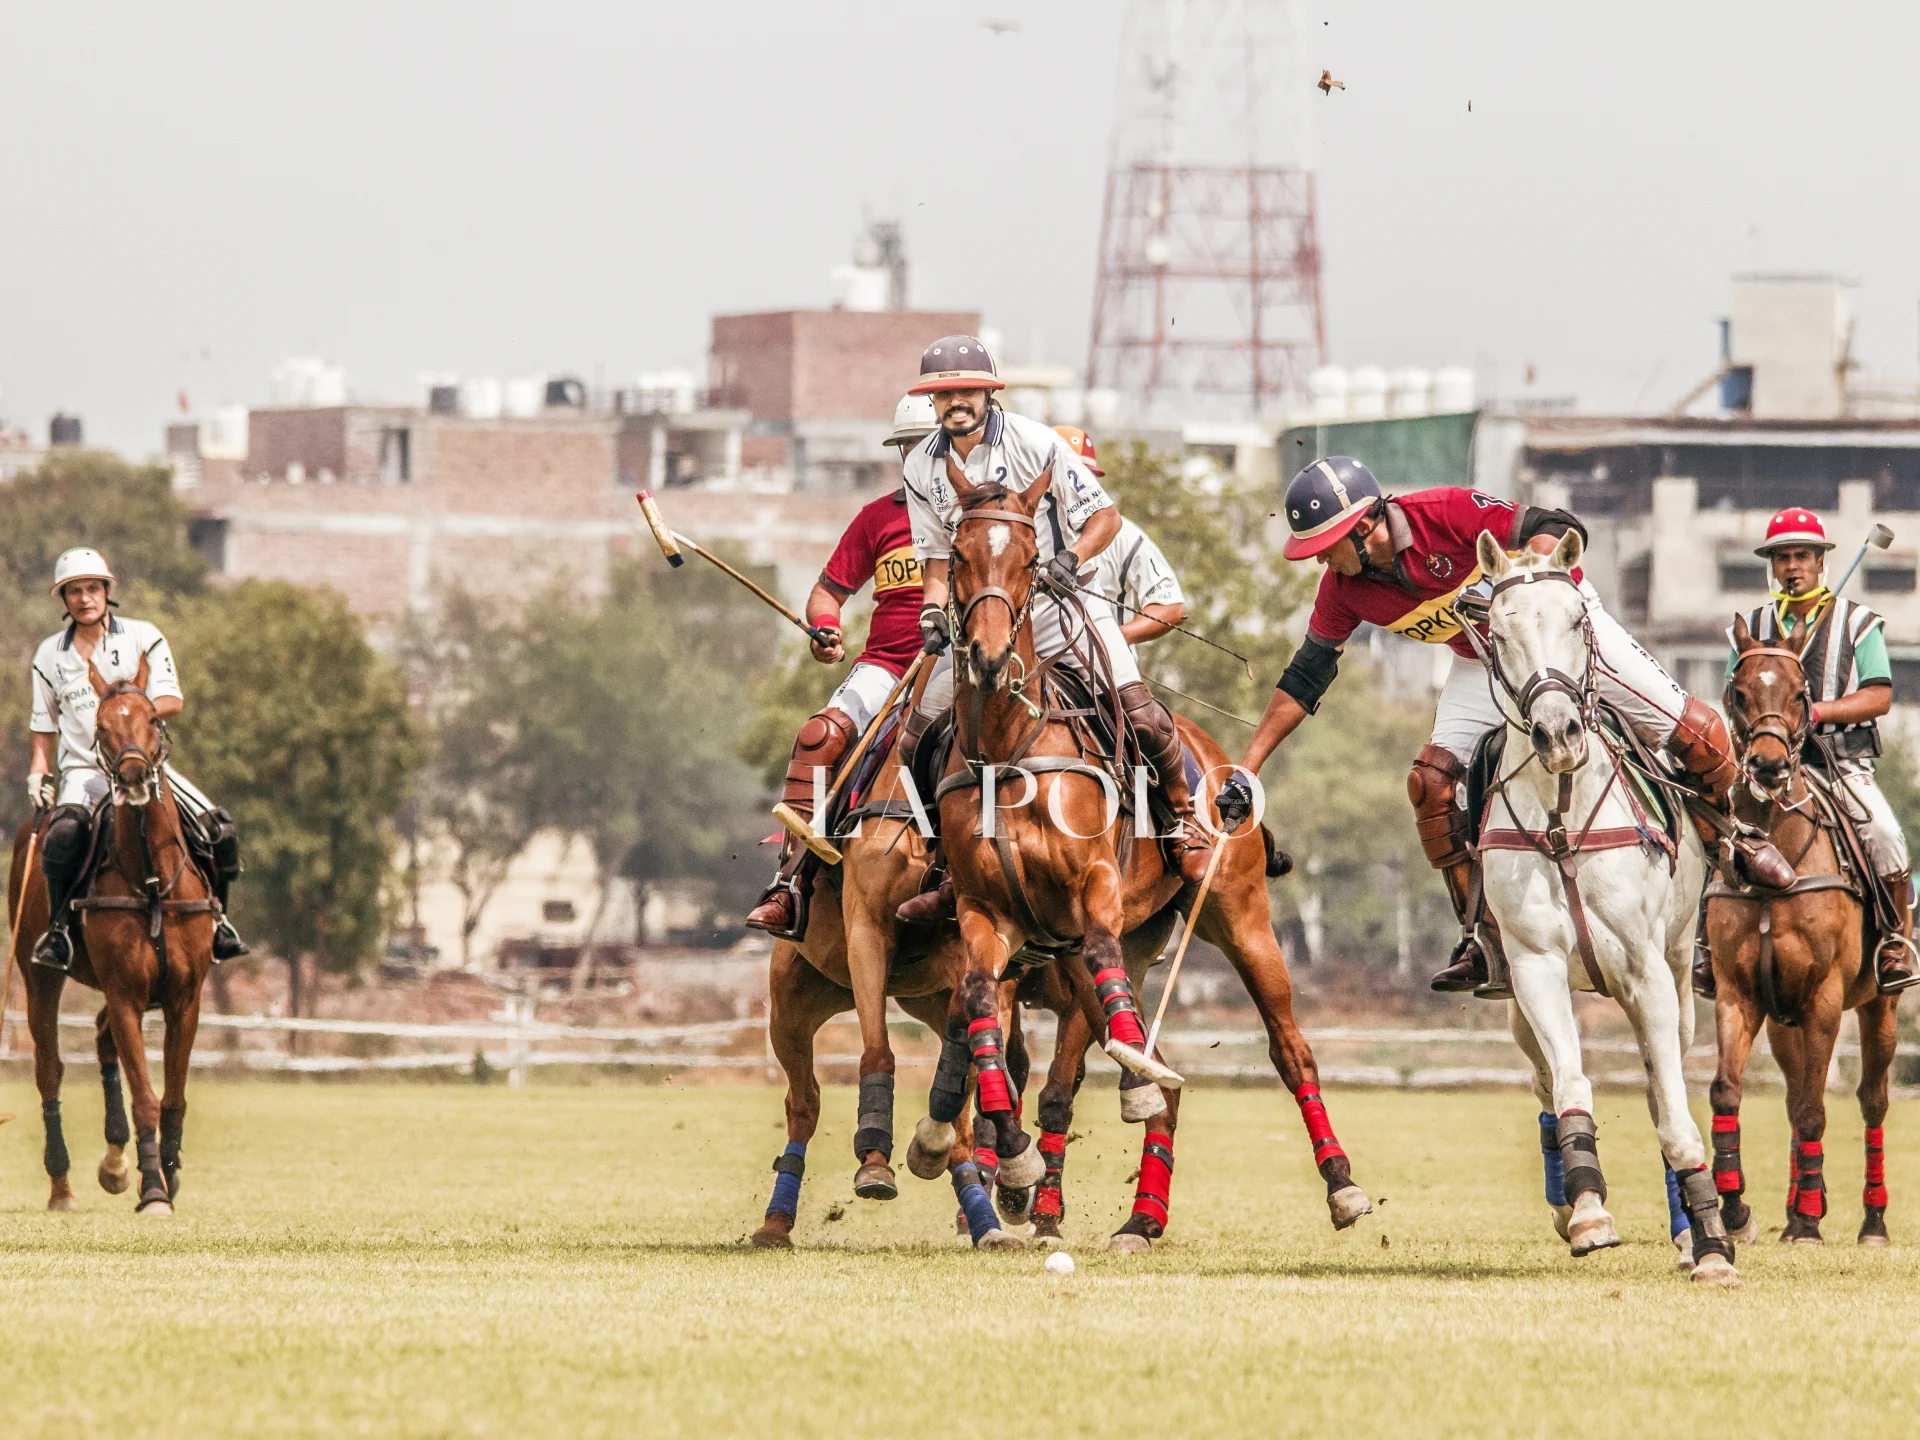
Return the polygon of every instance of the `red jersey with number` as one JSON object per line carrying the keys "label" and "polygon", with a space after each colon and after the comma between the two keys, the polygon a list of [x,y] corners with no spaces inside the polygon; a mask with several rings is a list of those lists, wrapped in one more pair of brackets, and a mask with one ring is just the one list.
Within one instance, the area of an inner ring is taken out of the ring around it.
{"label": "red jersey with number", "polygon": [[863,506],[843,536],[821,574],[835,586],[852,594],[871,580],[875,598],[866,647],[857,659],[880,666],[900,676],[923,645],[918,623],[923,591],[921,571],[914,552],[904,488]]}
{"label": "red jersey with number", "polygon": [[1524,512],[1520,506],[1465,487],[1438,487],[1392,498],[1386,519],[1396,550],[1391,570],[1368,568],[1359,576],[1347,577],[1328,567],[1323,574],[1308,623],[1309,633],[1331,647],[1343,643],[1364,622],[1415,640],[1450,646],[1457,654],[1475,659],[1475,653],[1451,604],[1462,590],[1482,580],[1477,554],[1478,536],[1490,531],[1506,551],[1518,549]]}

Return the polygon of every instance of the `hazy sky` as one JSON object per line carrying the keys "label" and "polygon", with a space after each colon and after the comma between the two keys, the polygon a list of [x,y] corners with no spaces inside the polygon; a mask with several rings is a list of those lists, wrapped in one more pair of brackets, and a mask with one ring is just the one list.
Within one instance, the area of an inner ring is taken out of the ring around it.
{"label": "hazy sky", "polygon": [[[920,302],[982,308],[1016,357],[1083,363],[1122,7],[1119,0],[983,0],[984,7],[874,0],[726,4],[352,0],[300,7],[245,1],[96,6],[0,0],[0,413],[41,433],[54,408],[78,410],[96,441],[149,453],[183,389],[197,407],[267,398],[270,368],[285,354],[323,353],[344,363],[360,395],[411,399],[421,370],[500,375],[555,369],[613,381],[648,367],[703,368],[711,313],[820,303],[866,212],[904,219]],[[1920,6],[1638,2],[1576,8],[1530,0],[1307,0],[1310,76],[1329,66],[1350,88],[1315,103],[1330,358],[1345,364],[1494,364],[1507,391],[1531,361],[1539,393],[1578,393],[1590,409],[1668,403],[1709,370],[1729,272],[1750,268],[1836,270],[1858,279],[1859,353],[1876,372],[1914,374],[1920,285],[1920,188],[1915,179]],[[977,21],[1017,18],[1019,31],[995,35]]]}

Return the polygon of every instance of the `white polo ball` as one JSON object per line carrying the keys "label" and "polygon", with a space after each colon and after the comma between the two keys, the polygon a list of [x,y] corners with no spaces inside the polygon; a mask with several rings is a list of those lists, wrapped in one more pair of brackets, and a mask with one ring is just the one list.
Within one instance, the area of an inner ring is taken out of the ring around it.
{"label": "white polo ball", "polygon": [[1075,1263],[1071,1255],[1060,1249],[1050,1254],[1044,1263],[1044,1269],[1049,1273],[1061,1276],[1074,1274]]}

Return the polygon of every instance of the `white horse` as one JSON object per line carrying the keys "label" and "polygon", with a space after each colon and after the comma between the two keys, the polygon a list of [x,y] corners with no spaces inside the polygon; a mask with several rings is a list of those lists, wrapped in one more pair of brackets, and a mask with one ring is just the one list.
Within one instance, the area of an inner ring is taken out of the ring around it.
{"label": "white horse", "polygon": [[1702,1138],[1688,1108],[1682,1065],[1695,1028],[1689,986],[1692,937],[1706,870],[1704,851],[1691,825],[1681,825],[1676,855],[1647,841],[1624,777],[1606,743],[1591,736],[1595,658],[1583,595],[1570,574],[1583,553],[1580,535],[1569,531],[1550,556],[1526,553],[1511,559],[1489,533],[1480,536],[1477,558],[1493,589],[1488,615],[1492,676],[1508,726],[1507,743],[1482,842],[1486,900],[1498,924],[1512,975],[1514,1036],[1533,1062],[1541,1107],[1555,1116],[1570,1212],[1563,1231],[1575,1257],[1622,1242],[1609,1213],[1571,989],[1597,989],[1618,999],[1632,1025],[1649,1081],[1649,1100],[1663,1155],[1677,1176],[1692,1233],[1693,1280],[1724,1285],[1739,1284]]}

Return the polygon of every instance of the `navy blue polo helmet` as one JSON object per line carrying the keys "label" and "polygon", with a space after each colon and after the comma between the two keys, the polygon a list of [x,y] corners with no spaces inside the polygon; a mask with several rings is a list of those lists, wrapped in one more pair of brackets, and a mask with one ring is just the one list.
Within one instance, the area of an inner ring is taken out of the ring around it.
{"label": "navy blue polo helmet", "polygon": [[1348,456],[1331,456],[1313,462],[1298,472],[1285,488],[1284,509],[1291,534],[1282,551],[1288,560],[1304,560],[1320,554],[1344,538],[1382,496],[1380,484],[1366,465]]}

